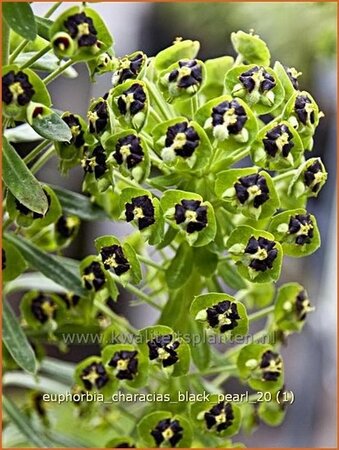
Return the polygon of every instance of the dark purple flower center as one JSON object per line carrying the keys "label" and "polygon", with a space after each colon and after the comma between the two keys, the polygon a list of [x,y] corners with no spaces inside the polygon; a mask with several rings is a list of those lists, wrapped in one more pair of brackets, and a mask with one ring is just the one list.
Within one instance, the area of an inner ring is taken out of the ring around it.
{"label": "dark purple flower center", "polygon": [[28,104],[31,100],[35,92],[33,85],[29,82],[29,78],[24,72],[20,71],[16,73],[12,70],[2,77],[2,99],[5,104],[8,105],[12,103],[15,103],[20,106],[24,106]]}
{"label": "dark purple flower center", "polygon": [[175,204],[175,213],[174,217],[177,224],[185,224],[187,233],[192,233],[198,231],[200,231],[207,226],[207,207],[202,205],[200,200],[182,200],[180,204]]}
{"label": "dark purple flower center", "polygon": [[220,402],[204,414],[204,417],[207,428],[210,429],[215,428],[218,433],[230,427],[233,423],[234,419],[234,415],[232,406],[230,403]]}

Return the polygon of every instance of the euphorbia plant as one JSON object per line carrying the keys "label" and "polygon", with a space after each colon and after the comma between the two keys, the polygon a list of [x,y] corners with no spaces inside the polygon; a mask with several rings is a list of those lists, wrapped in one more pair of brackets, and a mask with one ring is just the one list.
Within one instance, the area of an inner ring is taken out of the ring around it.
{"label": "euphorbia plant", "polygon": [[[90,6],[73,6],[51,21],[49,17],[57,7],[56,3],[45,17],[34,17],[29,4],[7,4],[4,9],[3,126],[4,231],[2,257],[5,297],[4,303],[5,381],[47,393],[72,392],[73,400],[66,409],[76,413],[71,420],[75,430],[66,437],[50,431],[45,418],[59,412],[47,409],[45,396],[26,418],[9,398],[5,398],[5,414],[19,426],[27,442],[37,446],[180,447],[227,447],[242,446],[230,440],[242,429],[250,432],[260,420],[275,426],[283,420],[286,403],[291,400],[279,344],[294,332],[300,332],[312,307],[305,288],[294,281],[277,287],[284,256],[301,257],[311,254],[321,245],[315,217],[307,211],[307,198],[317,196],[327,177],[320,158],[307,158],[313,147],[313,136],[322,114],[312,96],[299,88],[296,69],[272,62],[267,46],[258,36],[239,31],[230,35],[237,57],[225,56],[205,61],[198,59],[199,42],[179,39],[153,57],[138,51],[122,57],[115,56],[112,37],[103,20]],[[53,110],[47,85],[67,73],[75,62],[86,62],[92,80],[108,71],[112,76],[112,88],[89,103],[87,118],[74,113],[71,102],[67,111]],[[96,253],[81,260],[65,258],[62,253],[79,232],[80,221],[103,220],[126,222],[126,235],[119,239],[111,234],[95,238]],[[82,195],[38,181],[35,175],[53,155],[57,155],[62,175],[81,165],[83,169]],[[115,302],[123,289],[158,312],[157,320],[149,319],[140,331],[116,313]],[[75,367],[54,362],[41,351],[47,342],[65,351],[74,343],[87,343],[94,333],[102,347],[98,353],[90,354]],[[32,127],[42,140],[22,159],[10,142],[22,138],[22,129],[28,137]],[[246,385],[257,407],[245,399],[227,395],[227,379],[232,376]],[[9,303],[12,291],[26,291],[20,303],[20,325]],[[253,321],[268,317],[263,329],[253,336],[248,334]],[[119,405],[113,401],[116,394],[134,395],[134,402]],[[81,435],[82,422],[93,428],[93,436]],[[86,394],[98,394],[97,402],[86,401]],[[185,401],[178,400],[178,394],[185,392]],[[32,414],[44,419],[35,423]],[[49,72],[43,79],[40,72]]]}

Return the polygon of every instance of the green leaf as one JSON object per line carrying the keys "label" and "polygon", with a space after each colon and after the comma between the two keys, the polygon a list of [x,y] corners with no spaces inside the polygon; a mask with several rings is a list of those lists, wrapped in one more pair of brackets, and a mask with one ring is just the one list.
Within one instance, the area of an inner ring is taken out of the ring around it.
{"label": "green leaf", "polygon": [[12,194],[16,197],[18,201],[31,210],[41,214],[45,214],[48,208],[48,203],[47,198],[39,182],[32,174],[15,150],[9,143],[6,138],[3,138],[3,178],[4,182]]}
{"label": "green leaf", "polygon": [[207,369],[210,363],[211,355],[211,347],[208,341],[205,330],[202,324],[198,322],[191,318],[189,318],[188,322],[190,337],[190,346],[192,358],[194,363],[198,369],[202,371]]}
{"label": "green leaf", "polygon": [[226,284],[233,289],[237,290],[246,288],[247,285],[243,279],[238,273],[234,264],[228,261],[223,261],[219,263],[218,268],[218,273]]}
{"label": "green leaf", "polygon": [[3,303],[3,341],[10,354],[18,365],[26,371],[30,373],[36,373],[37,367],[37,363],[34,352],[25,335],[17,319],[7,301],[4,298]]}
{"label": "green leaf", "polygon": [[25,39],[32,41],[36,38],[37,33],[37,29],[33,12],[31,7],[29,3],[23,2],[16,2],[10,3],[5,1],[2,6],[3,15],[5,20],[13,31],[14,31]]}
{"label": "green leaf", "polygon": [[27,263],[58,284],[63,286],[70,291],[75,293],[80,296],[84,296],[85,294],[80,278],[68,267],[63,264],[54,256],[42,251],[38,247],[19,236],[15,236],[12,234],[6,234],[6,239],[14,245],[20,250],[22,255],[27,262]]}
{"label": "green leaf", "polygon": [[[3,380],[3,385],[7,387],[8,386],[12,386],[34,390],[38,390],[45,393],[54,394],[61,394],[66,392],[71,387],[70,383],[66,384],[56,380],[39,375],[39,377],[24,373],[21,371],[9,371],[4,375]],[[59,366],[54,368],[54,376],[59,370]],[[73,383],[73,376],[72,381]]]}
{"label": "green leaf", "polygon": [[6,137],[8,141],[13,143],[28,142],[33,142],[41,140],[40,136],[34,131],[28,123],[24,123],[13,128],[6,129],[4,132],[4,136]]}
{"label": "green leaf", "polygon": [[48,41],[49,41],[50,37],[49,36],[50,29],[54,22],[50,19],[45,18],[37,16],[35,16],[35,20],[37,28],[37,34],[41,37]]}
{"label": "green leaf", "polygon": [[187,243],[182,243],[179,248],[175,256],[172,260],[170,264],[165,273],[166,281],[170,289],[176,289],[184,285],[188,280],[192,270],[193,262],[193,252]]}
{"label": "green leaf", "polygon": [[207,79],[205,84],[202,88],[201,92],[207,100],[217,97],[223,94],[224,83],[224,79],[227,72],[232,66],[235,60],[230,56],[223,56],[218,58],[210,59],[205,61],[205,65],[207,74]]}
{"label": "green leaf", "polygon": [[63,121],[59,115],[52,111],[50,114],[43,116],[37,116],[35,119],[34,117],[31,125],[34,130],[41,136],[47,139],[54,141],[63,142],[69,142],[72,138],[72,134],[70,129],[67,124]]}
{"label": "green leaf", "polygon": [[3,281],[6,282],[13,280],[16,278],[26,269],[27,265],[25,261],[21,255],[18,251],[14,246],[9,244],[4,238],[2,248],[2,269]]}
{"label": "green leaf", "polygon": [[181,59],[194,59],[197,55],[200,48],[200,44],[198,41],[186,40],[179,41],[175,41],[173,45],[159,52],[154,59],[155,68],[159,71],[163,70],[167,68],[174,63]]}
{"label": "green leaf", "polygon": [[242,56],[245,61],[250,64],[257,64],[267,66],[270,64],[270,53],[268,48],[265,42],[256,35],[249,34],[241,31],[231,33],[231,40],[234,48],[238,54]]}
{"label": "green leaf", "polygon": [[39,448],[49,448],[53,447],[53,443],[32,425],[31,421],[27,418],[11,400],[4,396],[3,397],[3,404],[4,410],[10,419],[16,426],[21,433],[34,445]]}
{"label": "green leaf", "polygon": [[[48,53],[41,57],[29,67],[32,69],[38,71],[50,73],[59,68],[60,64],[60,61],[54,54]],[[15,59],[15,63],[21,66],[30,60],[35,54],[35,52],[26,52],[21,54]],[[64,77],[72,79],[76,78],[78,75],[77,71],[73,67],[69,67],[60,74]]]}
{"label": "green leaf", "polygon": [[218,254],[208,249],[207,245],[206,247],[196,247],[192,250],[194,250],[194,263],[197,270],[201,275],[207,278],[213,275],[217,268],[218,262]]}
{"label": "green leaf", "polygon": [[78,217],[83,220],[90,221],[103,220],[108,219],[108,217],[104,210],[92,202],[88,197],[53,185],[52,187],[60,202],[64,212],[70,215],[74,215]]}

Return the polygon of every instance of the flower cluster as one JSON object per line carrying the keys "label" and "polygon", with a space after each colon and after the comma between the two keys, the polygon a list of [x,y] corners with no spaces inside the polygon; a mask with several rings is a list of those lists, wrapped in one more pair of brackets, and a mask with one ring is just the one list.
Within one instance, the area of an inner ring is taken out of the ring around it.
{"label": "flower cluster", "polygon": [[[118,435],[105,444],[108,448],[237,446],[228,439],[260,419],[273,424],[284,389],[284,364],[279,345],[292,333],[301,331],[313,307],[305,288],[297,283],[285,283],[276,290],[284,256],[301,257],[314,253],[321,244],[316,218],[306,209],[307,199],[318,195],[328,176],[320,158],[307,158],[322,113],[309,93],[299,89],[299,71],[277,64],[270,68],[270,52],[260,37],[241,32],[233,33],[231,39],[238,58],[225,57],[202,61],[198,58],[199,42],[178,38],[172,45],[150,58],[141,51],[115,58],[112,37],[101,17],[85,4],[69,8],[50,24],[48,49],[55,60],[68,59],[42,81],[31,68],[36,61],[4,67],[2,80],[4,127],[25,121],[45,140],[23,161],[8,141],[4,140],[6,230],[1,257],[5,283],[9,283],[29,267],[54,281],[50,286],[43,277],[40,290],[26,292],[21,302],[22,325],[35,346],[40,338],[66,349],[73,344],[61,339],[74,326],[81,336],[94,332],[102,336],[98,352],[78,363],[74,371],[74,393],[101,394],[105,400],[118,392],[133,396],[140,387],[149,404],[130,412],[122,406],[120,430],[125,429],[125,418],[133,421],[132,436]],[[90,101],[86,119],[73,111],[53,112],[46,85],[74,62],[86,62],[91,79],[109,71],[112,81],[106,92]],[[271,393],[275,401],[264,407],[240,404],[213,394],[208,400],[177,402],[171,396],[192,386],[197,393],[219,380],[220,393],[228,387],[224,383],[229,375],[236,376],[255,390]],[[77,236],[83,220],[123,221],[126,231],[121,239],[110,234],[95,239],[95,253],[79,261],[64,257],[62,252]],[[81,166],[83,177],[82,194],[39,183],[34,175],[55,148],[62,174]],[[144,302],[159,312],[156,324],[138,330],[117,313],[116,302],[123,288],[133,295],[133,301]],[[275,342],[240,345],[220,355],[208,342],[219,337],[221,346],[232,339],[246,336],[253,321],[269,315],[263,333],[276,336]],[[117,419],[109,402],[74,401],[74,409],[94,427],[109,426]],[[39,352],[27,342],[24,359],[9,352],[10,363],[27,368],[28,356]],[[155,384],[163,398],[149,400],[150,392]],[[205,377],[217,374],[217,378],[206,383]],[[279,420],[286,411],[283,404],[279,410]],[[251,308],[264,308],[249,313]],[[16,288],[15,282],[6,292]]]}

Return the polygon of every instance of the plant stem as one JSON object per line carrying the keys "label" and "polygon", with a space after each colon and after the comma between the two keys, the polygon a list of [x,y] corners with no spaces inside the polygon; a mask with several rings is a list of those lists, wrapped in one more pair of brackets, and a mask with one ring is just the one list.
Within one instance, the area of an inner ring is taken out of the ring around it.
{"label": "plant stem", "polygon": [[199,103],[198,94],[192,96],[191,101],[192,119],[193,121],[193,118],[196,112],[199,108]]}
{"label": "plant stem", "polygon": [[33,64],[44,55],[51,49],[51,45],[49,44],[46,45],[46,46],[39,51],[21,66],[21,70],[22,69],[29,67]]}
{"label": "plant stem", "polygon": [[2,24],[2,65],[4,66],[8,64],[9,53],[10,45],[10,29],[7,23],[3,19]]}
{"label": "plant stem", "polygon": [[211,368],[203,371],[192,372],[188,375],[201,375],[201,376],[217,374],[218,373],[231,372],[235,370],[237,370],[237,366],[235,364],[231,364],[229,365],[214,367]]}
{"label": "plant stem", "polygon": [[232,258],[230,254],[223,256],[219,258],[219,262],[228,261],[232,259]]}
{"label": "plant stem", "polygon": [[296,169],[293,169],[286,172],[280,174],[272,178],[274,182],[280,181],[284,179],[294,175],[297,171]]}
{"label": "plant stem", "polygon": [[34,164],[31,168],[32,175],[39,171],[50,158],[54,155],[55,151],[54,145],[52,145]]}
{"label": "plant stem", "polygon": [[143,262],[143,263],[156,269],[160,271],[164,271],[165,270],[164,267],[152,260],[142,255],[140,255],[138,254],[137,256],[139,260]]}
{"label": "plant stem", "polygon": [[120,172],[114,171],[114,177],[124,182],[128,185],[134,188],[140,189],[144,189],[138,183],[132,180],[130,180],[119,173]]}
{"label": "plant stem", "polygon": [[162,121],[163,121],[159,115],[155,110],[155,109],[150,106],[149,110],[150,114],[158,123],[162,123]]}
{"label": "plant stem", "polygon": [[[34,158],[38,156],[41,152],[49,143],[49,141],[48,140],[44,140],[34,148],[23,160],[26,164],[30,163]],[[52,145],[51,142],[50,145]]]}
{"label": "plant stem", "polygon": [[245,147],[247,148],[241,150],[235,154],[231,161],[230,165],[232,165],[244,158],[250,154],[250,149],[249,147]]}
{"label": "plant stem", "polygon": [[14,62],[16,58],[24,49],[29,43],[31,41],[27,40],[23,40],[13,52],[10,56],[9,58],[9,62],[10,64]]}
{"label": "plant stem", "polygon": [[69,60],[62,65],[60,65],[60,67],[54,71],[43,80],[44,84],[47,85],[61,74],[69,67],[74,63],[70,58]]}
{"label": "plant stem", "polygon": [[138,331],[126,320],[122,317],[115,313],[109,308],[108,307],[97,300],[94,300],[94,304],[96,308],[97,308],[104,313],[114,319],[115,323],[118,323],[121,327],[134,334]]}
{"label": "plant stem", "polygon": [[158,108],[161,113],[166,120],[171,119],[173,116],[167,104],[163,99],[160,93],[153,83],[146,80],[144,80],[145,83],[147,88]]}
{"label": "plant stem", "polygon": [[116,283],[117,283],[124,288],[130,292],[134,294],[139,298],[143,300],[151,306],[155,308],[155,309],[162,310],[161,306],[156,303],[149,295],[143,292],[139,289],[129,283],[122,283],[120,279],[117,275],[111,273],[110,275]]}
{"label": "plant stem", "polygon": [[252,322],[260,319],[266,316],[274,311],[275,305],[271,305],[258,311],[249,315],[248,318],[249,321]]}
{"label": "plant stem", "polygon": [[44,18],[49,18],[62,3],[63,2],[55,2],[48,10],[44,15]]}

